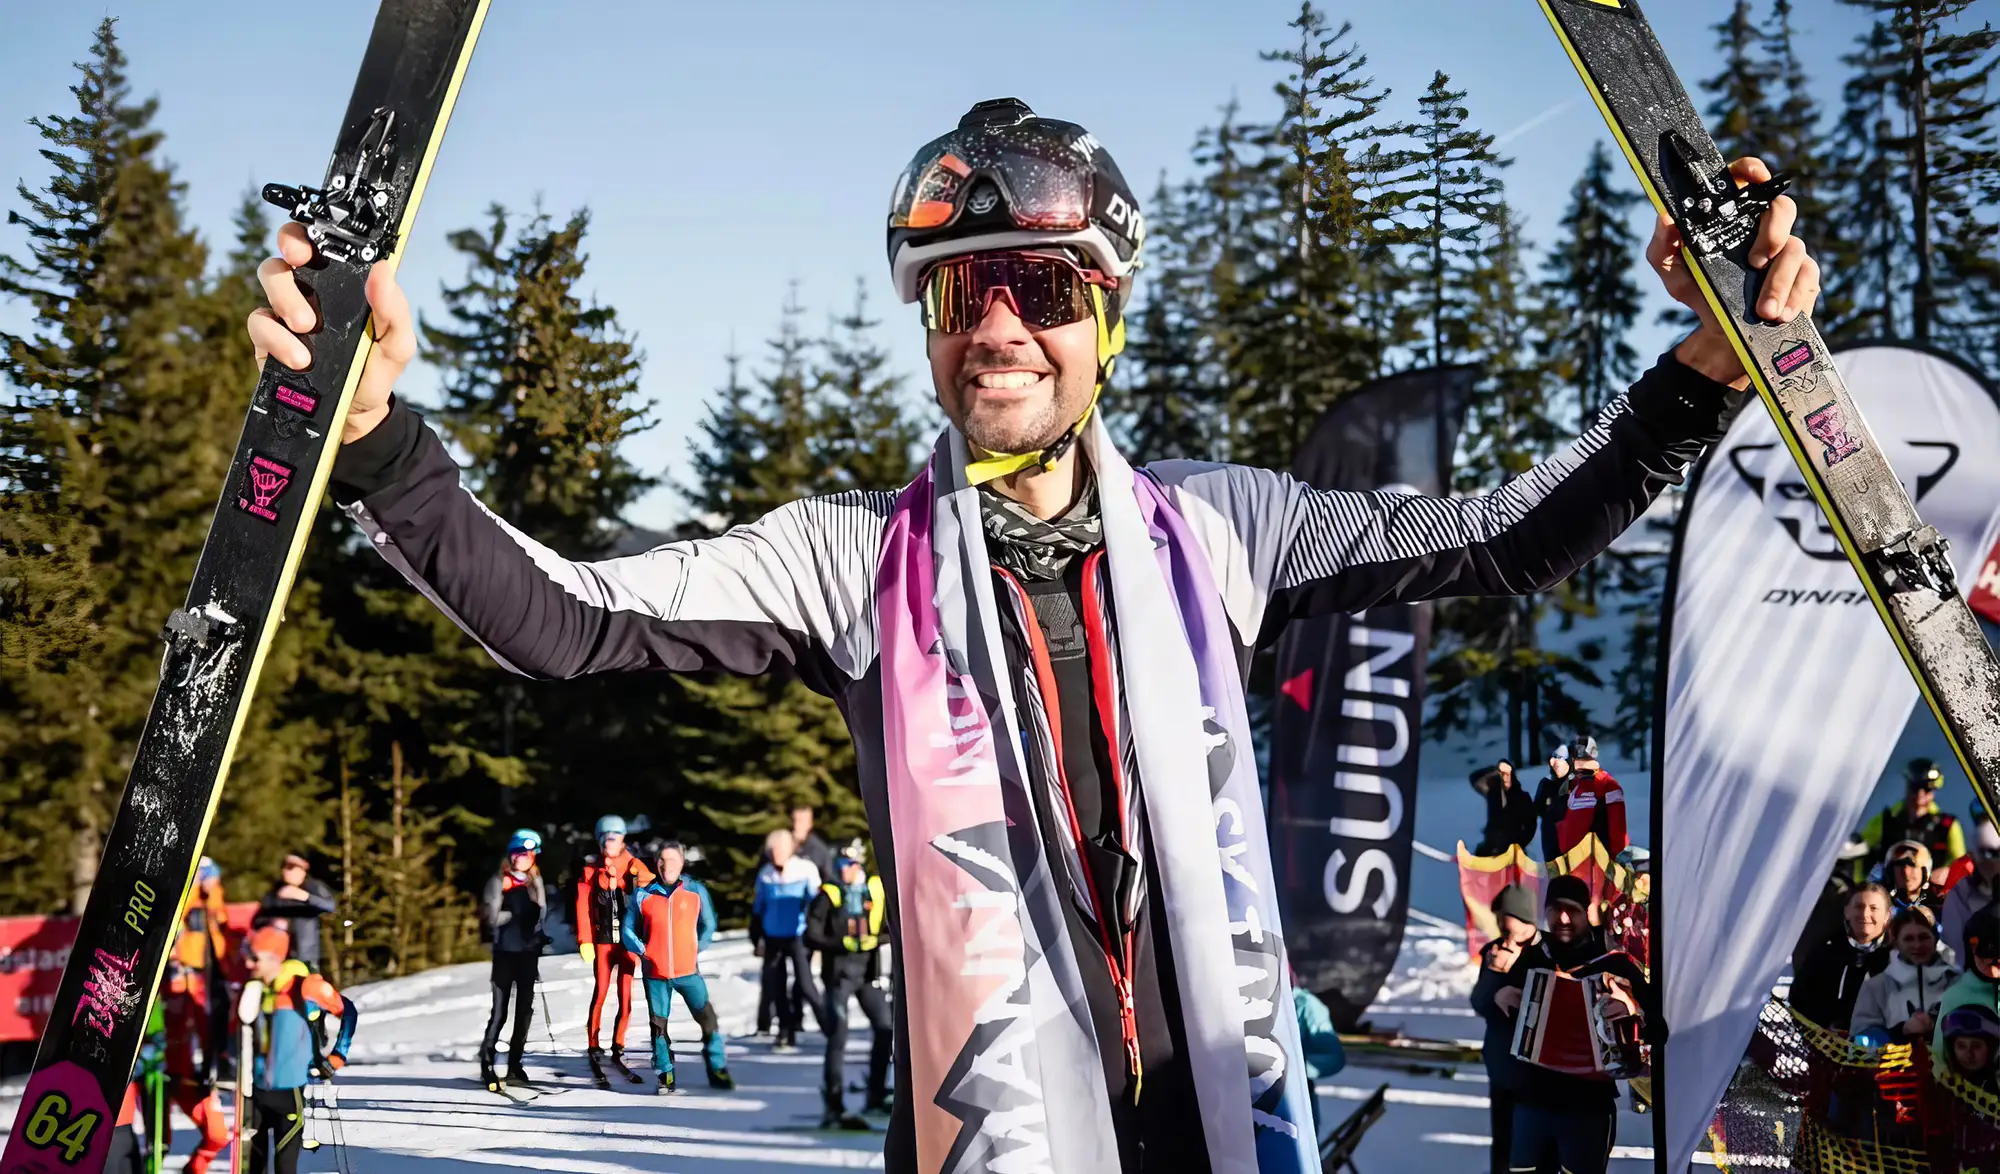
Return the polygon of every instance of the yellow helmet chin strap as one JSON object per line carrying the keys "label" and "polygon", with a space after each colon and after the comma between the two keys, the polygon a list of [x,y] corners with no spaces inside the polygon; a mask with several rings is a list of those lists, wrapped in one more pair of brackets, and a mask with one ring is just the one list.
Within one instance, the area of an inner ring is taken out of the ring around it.
{"label": "yellow helmet chin strap", "polygon": [[1039,465],[1046,471],[1052,470],[1059,459],[1075,442],[1093,414],[1114,367],[1115,359],[1123,350],[1126,337],[1122,314],[1114,326],[1106,327],[1107,316],[1102,287],[1093,285],[1091,291],[1097,334],[1098,371],[1096,383],[1090,400],[1080,418],[1052,444],[1037,452],[1014,454],[993,454],[983,459],[969,462],[966,468],[968,485],[976,486]]}

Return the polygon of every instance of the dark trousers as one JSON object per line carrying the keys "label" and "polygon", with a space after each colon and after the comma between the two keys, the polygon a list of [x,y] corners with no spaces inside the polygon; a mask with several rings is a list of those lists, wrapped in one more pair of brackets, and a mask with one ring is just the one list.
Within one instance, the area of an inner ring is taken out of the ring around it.
{"label": "dark trousers", "polygon": [[530,1026],[534,999],[534,987],[537,980],[539,955],[533,952],[497,952],[493,954],[491,976],[492,1004],[481,1047],[481,1057],[491,1064],[502,1027],[508,1015],[511,995],[514,1006],[513,1025],[509,1049],[510,1064],[518,1064],[521,1060]]}
{"label": "dark trousers", "polygon": [[[779,1039],[784,1042],[792,1041],[802,1026],[805,1006],[813,1006],[816,1020],[820,1016],[821,996],[810,970],[810,953],[801,937],[766,937],[764,941],[761,978],[763,996],[771,1000],[777,1014]],[[786,970],[788,963],[791,969],[789,999],[786,990]]]}
{"label": "dark trousers", "polygon": [[821,1020],[827,1040],[823,1072],[823,1093],[827,1110],[837,1113],[844,1112],[844,1061],[848,1030],[847,1014],[850,997],[857,1000],[871,1027],[872,1041],[864,1107],[877,1104],[885,1095],[893,1045],[893,1025],[885,993],[867,981],[867,956],[851,955],[832,960],[828,975]]}
{"label": "dark trousers", "polygon": [[145,1174],[147,1159],[142,1153],[138,1137],[132,1125],[115,1126],[111,1135],[103,1174]]}
{"label": "dark trousers", "polygon": [[301,1088],[254,1089],[252,1099],[252,1121],[255,1132],[248,1154],[247,1174],[266,1174],[267,1156],[275,1152],[275,1174],[297,1174],[305,1121],[305,1108]]}
{"label": "dark trousers", "polygon": [[1563,1111],[1517,1102],[1513,1111],[1509,1169],[1517,1174],[1603,1174],[1607,1169],[1615,1135],[1616,1109]]}
{"label": "dark trousers", "polygon": [[1515,1099],[1513,1091],[1489,1085],[1491,1146],[1490,1155],[1490,1174],[1509,1174],[1510,1169]]}

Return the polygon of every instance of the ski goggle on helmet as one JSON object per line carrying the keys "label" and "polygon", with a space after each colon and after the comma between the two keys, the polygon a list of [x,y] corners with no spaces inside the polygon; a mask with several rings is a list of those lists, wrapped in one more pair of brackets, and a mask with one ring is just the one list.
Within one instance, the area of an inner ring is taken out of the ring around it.
{"label": "ski goggle on helmet", "polygon": [[966,469],[974,484],[1036,465],[1051,467],[1086,425],[1125,341],[1124,319],[1146,232],[1138,204],[1108,152],[1081,125],[1040,117],[1017,98],[980,102],[962,117],[956,129],[919,149],[897,180],[888,217],[887,246],[896,293],[905,304],[922,302],[926,327],[952,334],[972,329],[999,297],[1030,327],[1046,329],[1094,317],[1097,324],[1097,380],[1089,408],[1056,442],[1039,453],[997,454]]}

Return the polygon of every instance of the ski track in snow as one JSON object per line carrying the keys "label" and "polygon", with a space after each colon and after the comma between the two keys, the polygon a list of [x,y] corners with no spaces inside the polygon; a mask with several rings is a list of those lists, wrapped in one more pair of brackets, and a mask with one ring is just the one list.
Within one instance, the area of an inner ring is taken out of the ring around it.
{"label": "ski track in snow", "polygon": [[[323,1146],[302,1156],[301,1171],[379,1174],[483,1174],[498,1169],[588,1174],[717,1174],[882,1168],[881,1136],[818,1132],[822,1043],[809,1018],[799,1053],[774,1055],[767,1039],[750,1039],[760,964],[738,932],[720,937],[703,959],[739,1086],[731,1093],[707,1088],[695,1028],[677,999],[671,1025],[681,1093],[654,1096],[643,990],[636,981],[626,1057],[645,1085],[616,1080],[608,1092],[589,1086],[583,1046],[591,973],[576,954],[544,956],[525,1067],[547,1090],[534,1104],[514,1105],[476,1084],[476,1052],[488,1005],[485,962],[468,964],[351,988],[361,1019],[351,1062],[337,1077],[338,1125],[322,1110],[312,1125]],[[1319,1087],[1322,1135],[1387,1082],[1386,1114],[1369,1132],[1355,1158],[1366,1174],[1473,1173],[1487,1169],[1489,1114],[1483,1068],[1417,1074],[1354,1055],[1347,1069]],[[1478,1041],[1483,1028],[1465,1004],[1473,980],[1461,929],[1420,913],[1411,920],[1399,960],[1369,1018],[1374,1027],[1432,1039]],[[1651,1170],[1650,1119],[1622,1111],[1614,1174]],[[855,1011],[847,1067],[850,1089],[864,1076],[869,1032]],[[0,1121],[11,1127],[23,1079],[0,1089]],[[176,1154],[189,1151],[193,1127],[177,1117]],[[606,1043],[615,1013],[615,997],[605,1010]]]}

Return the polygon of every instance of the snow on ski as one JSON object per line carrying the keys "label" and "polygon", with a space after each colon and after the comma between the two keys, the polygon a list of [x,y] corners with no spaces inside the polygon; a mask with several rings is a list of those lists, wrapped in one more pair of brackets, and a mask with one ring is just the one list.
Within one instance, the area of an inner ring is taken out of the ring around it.
{"label": "snow on ski", "polygon": [[1673,216],[1682,233],[1691,270],[1733,343],[1795,461],[1960,761],[1990,811],[2000,810],[2000,665],[1956,584],[1943,538],[1919,517],[1904,486],[1850,398],[1824,340],[1806,316],[1789,323],[1766,322],[1751,312],[1760,277],[1746,260],[1760,215],[1785,188],[1785,175],[1739,190],[1636,0],[1537,0],[1656,208]]}
{"label": "snow on ski", "polygon": [[[96,1174],[104,1168],[118,1106],[128,1080],[226,770],[330,472],[346,410],[371,346],[364,283],[371,262],[395,256],[408,235],[487,7],[487,0],[382,0],[322,189],[266,185],[264,195],[306,224],[322,255],[307,279],[323,316],[310,372],[300,373],[269,360],[261,373],[185,606],[164,618],[166,647],[160,682],[40,1048],[26,1095],[0,1162],[4,1174]],[[301,61],[299,79],[311,85],[323,64]]]}

